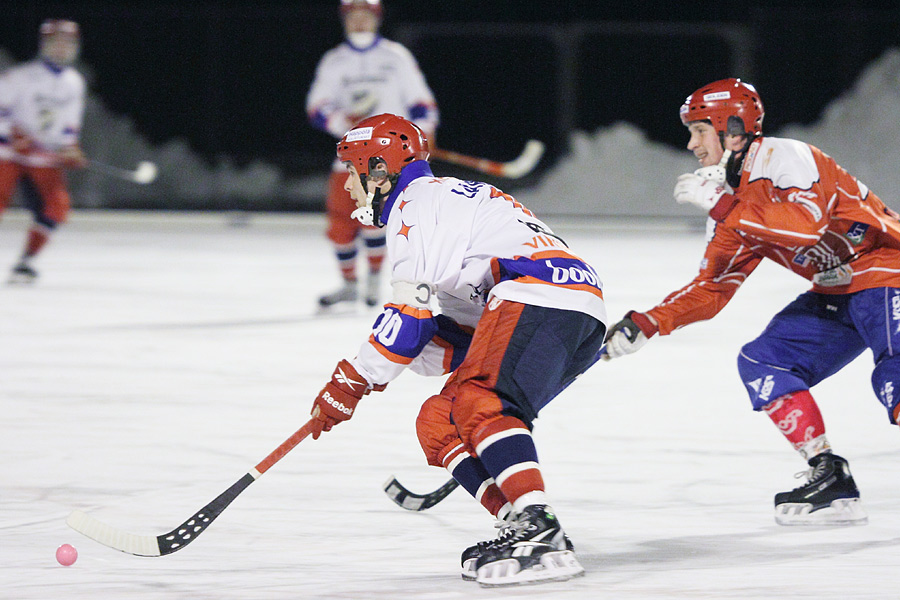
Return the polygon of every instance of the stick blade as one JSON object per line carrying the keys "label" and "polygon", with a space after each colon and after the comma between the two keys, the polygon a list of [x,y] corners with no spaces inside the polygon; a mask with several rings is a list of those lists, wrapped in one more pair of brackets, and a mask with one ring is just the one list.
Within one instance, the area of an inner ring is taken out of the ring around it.
{"label": "stick blade", "polygon": [[522,153],[514,160],[503,164],[503,176],[512,179],[523,177],[532,171],[543,156],[545,149],[544,143],[538,140],[531,139],[527,141]]}
{"label": "stick blade", "polygon": [[67,525],[76,531],[102,544],[125,553],[140,556],[156,557],[161,555],[157,537],[132,534],[115,528],[94,518],[80,510],[74,510],[66,520]]}
{"label": "stick blade", "polygon": [[457,488],[459,484],[456,480],[452,479],[433,492],[426,494],[417,494],[407,489],[398,481],[396,477],[392,476],[382,485],[386,495],[396,504],[402,508],[411,511],[421,511],[429,509],[448,496],[451,492]]}

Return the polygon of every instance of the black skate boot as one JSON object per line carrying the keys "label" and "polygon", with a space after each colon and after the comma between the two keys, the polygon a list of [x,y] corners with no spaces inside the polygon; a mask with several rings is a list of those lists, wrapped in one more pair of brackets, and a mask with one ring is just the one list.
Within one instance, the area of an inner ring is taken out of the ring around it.
{"label": "black skate boot", "polygon": [[10,275],[8,282],[14,284],[26,283],[25,284],[34,282],[38,278],[38,273],[27,260],[23,259],[14,266]]}
{"label": "black skate boot", "polygon": [[319,305],[323,308],[328,308],[336,304],[344,302],[355,303],[358,297],[357,285],[356,281],[348,282],[343,283],[341,288],[329,294],[324,295],[319,298]]}
{"label": "black skate boot", "polygon": [[514,517],[511,512],[506,519],[498,519],[495,523],[495,527],[499,529],[497,537],[491,540],[482,541],[464,550],[461,556],[461,574],[463,580],[470,581],[475,581],[477,573],[475,565],[478,559],[489,549],[493,547],[514,533],[511,527]]}
{"label": "black skate boot", "polygon": [[476,562],[476,581],[484,587],[494,587],[538,583],[546,581],[560,581],[584,574],[584,570],[569,547],[566,536],[552,510],[547,505],[529,505],[510,524],[509,531],[486,547]]}
{"label": "black skate boot", "polygon": [[[476,580],[477,573],[476,566],[477,560],[488,550],[503,542],[508,537],[513,534],[509,521],[500,520],[497,526],[500,530],[495,539],[479,542],[475,545],[469,547],[462,553],[461,560],[461,575],[463,580],[470,581]],[[565,541],[567,550],[574,552],[574,546],[568,536],[564,534]]]}
{"label": "black skate boot", "polygon": [[808,478],[807,483],[789,492],[778,493],[775,497],[775,519],[779,525],[862,525],[867,523],[867,516],[861,504],[859,491],[851,475],[847,461],[841,457],[826,451],[813,457],[808,462],[810,469],[800,474]]}

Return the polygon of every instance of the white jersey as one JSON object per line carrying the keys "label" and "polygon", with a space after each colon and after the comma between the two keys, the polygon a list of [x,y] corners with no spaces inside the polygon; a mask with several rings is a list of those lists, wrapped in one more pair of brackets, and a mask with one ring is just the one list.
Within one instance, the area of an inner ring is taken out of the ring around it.
{"label": "white jersey", "polygon": [[[6,71],[0,78],[0,159],[11,160],[32,166],[53,166],[54,162],[52,154],[65,147],[78,144],[84,111],[86,86],[83,76],[72,67],[57,67],[40,59],[36,59]],[[37,151],[26,156],[20,156],[13,152],[10,144],[14,128],[33,139],[38,147]]]}
{"label": "white jersey", "polygon": [[[364,49],[359,49],[346,42],[328,51],[319,62],[306,102],[307,115],[313,125],[339,138],[361,118],[382,113],[391,113],[413,121],[429,135],[438,127],[438,113],[435,99],[413,55],[403,45],[378,36],[372,45]],[[354,114],[361,103],[366,105],[366,114]],[[338,163],[335,169],[344,170]]]}
{"label": "white jersey", "polygon": [[434,323],[434,311],[470,331],[476,326],[487,303],[502,300],[584,313],[607,323],[601,283],[593,268],[577,256],[546,225],[512,197],[485,183],[433,177],[427,162],[421,161],[406,166],[385,206],[387,254],[392,270],[393,297],[376,323],[372,335],[352,362],[355,368],[373,384],[388,383],[408,365],[421,374],[438,374],[451,370],[448,344],[435,340],[448,321]]}

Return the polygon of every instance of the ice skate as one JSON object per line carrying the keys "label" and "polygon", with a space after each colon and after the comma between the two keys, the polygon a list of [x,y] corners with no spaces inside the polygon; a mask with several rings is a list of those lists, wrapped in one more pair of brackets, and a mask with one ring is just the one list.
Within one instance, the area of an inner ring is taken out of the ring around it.
{"label": "ice skate", "polygon": [[510,512],[505,518],[496,520],[494,526],[499,530],[496,537],[493,539],[480,542],[464,550],[461,556],[461,575],[464,580],[471,581],[475,581],[477,573],[475,565],[478,559],[486,550],[501,542],[514,533],[511,526],[515,516]]}
{"label": "ice skate", "polygon": [[[498,520],[494,526],[500,530],[496,538],[480,542],[468,548],[462,553],[461,560],[461,578],[467,581],[475,581],[477,576],[476,564],[478,559],[489,549],[493,548],[502,542],[514,533],[510,526],[511,524],[512,514],[508,520]],[[568,536],[564,534],[567,551],[574,551],[574,547]]]}
{"label": "ice skate", "polygon": [[337,290],[329,294],[324,295],[319,298],[319,305],[323,308],[327,308],[340,303],[355,303],[358,297],[357,285],[356,281],[345,281],[343,285]]}
{"label": "ice skate", "polygon": [[810,469],[799,475],[808,477],[807,483],[789,492],[778,493],[775,497],[775,519],[779,525],[862,525],[867,523],[867,516],[861,504],[859,491],[851,475],[847,461],[841,457],[826,451],[809,459]]}
{"label": "ice skate", "polygon": [[27,284],[32,283],[38,278],[38,273],[27,260],[23,259],[14,266],[7,283],[14,284]]}
{"label": "ice skate", "polygon": [[547,505],[532,505],[527,507],[510,523],[508,532],[503,532],[498,539],[484,546],[481,556],[476,559],[476,580],[482,587],[495,587],[541,583],[548,581],[561,581],[585,574],[584,570],[578,561],[565,534],[552,510]]}

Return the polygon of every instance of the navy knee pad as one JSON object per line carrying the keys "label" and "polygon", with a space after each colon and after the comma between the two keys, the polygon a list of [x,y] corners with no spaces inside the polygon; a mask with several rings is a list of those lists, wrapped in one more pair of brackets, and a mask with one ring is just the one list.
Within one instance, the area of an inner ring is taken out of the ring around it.
{"label": "navy knee pad", "polygon": [[900,355],[894,355],[886,358],[879,363],[875,368],[872,374],[872,386],[875,393],[888,412],[888,417],[892,423],[896,423],[894,416],[896,413],[897,407],[900,402]]}
{"label": "navy knee pad", "polygon": [[758,411],[768,404],[784,395],[809,388],[808,384],[795,374],[788,370],[763,363],[747,356],[744,347],[738,357],[738,371],[748,393],[754,410]]}

